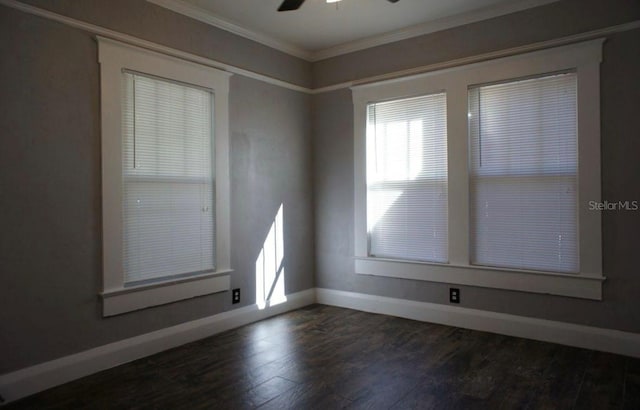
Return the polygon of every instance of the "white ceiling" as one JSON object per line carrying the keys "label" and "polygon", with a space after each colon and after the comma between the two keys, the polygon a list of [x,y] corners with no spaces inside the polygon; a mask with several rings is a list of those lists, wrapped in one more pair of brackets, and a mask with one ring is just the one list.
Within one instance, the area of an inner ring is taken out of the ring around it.
{"label": "white ceiling", "polygon": [[368,47],[493,17],[552,2],[557,0],[399,0],[395,5],[385,0],[343,0],[338,3],[327,4],[325,0],[307,0],[298,11],[276,12],[282,0],[148,0],[152,2],[279,49],[310,60],[316,60]]}

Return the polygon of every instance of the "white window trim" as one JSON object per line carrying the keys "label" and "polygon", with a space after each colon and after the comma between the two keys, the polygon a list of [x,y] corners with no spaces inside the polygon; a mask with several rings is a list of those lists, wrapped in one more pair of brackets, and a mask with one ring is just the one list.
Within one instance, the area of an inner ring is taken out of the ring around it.
{"label": "white window trim", "polygon": [[[103,316],[109,316],[198,296],[229,290],[230,286],[230,213],[228,111],[229,73],[109,39],[97,37],[99,48],[99,61],[101,69],[102,160],[102,177],[103,253]],[[216,207],[216,271],[196,276],[162,281],[136,286],[125,286],[123,266],[122,228],[122,129],[121,125],[122,109],[122,69],[131,70],[212,89],[215,97],[214,123],[215,143]]]}
{"label": "white window trim", "polygon": [[[601,214],[588,209],[589,201],[601,201],[600,142],[600,90],[599,69],[604,39],[597,39],[576,44],[508,57],[407,77],[353,87],[354,118],[355,212],[355,271],[359,274],[382,276],[558,295],[598,300],[602,300],[602,283],[605,279],[602,272],[601,239]],[[475,85],[563,71],[574,70],[578,75],[578,116],[579,194],[578,203],[580,270],[579,274],[566,274],[475,266],[469,263],[469,232],[468,107],[468,87]],[[368,103],[428,94],[443,91],[447,92],[449,208],[449,263],[441,264],[383,259],[368,257],[366,209],[366,108]]]}

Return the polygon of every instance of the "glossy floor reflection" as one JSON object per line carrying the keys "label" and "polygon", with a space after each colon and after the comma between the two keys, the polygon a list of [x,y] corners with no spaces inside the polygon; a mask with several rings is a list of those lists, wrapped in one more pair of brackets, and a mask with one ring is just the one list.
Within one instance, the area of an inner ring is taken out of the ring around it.
{"label": "glossy floor reflection", "polygon": [[640,360],[621,356],[492,334],[319,305],[315,305],[186,345],[69,383],[4,407],[8,409],[272,409],[334,409],[338,408],[453,409],[640,409]]}

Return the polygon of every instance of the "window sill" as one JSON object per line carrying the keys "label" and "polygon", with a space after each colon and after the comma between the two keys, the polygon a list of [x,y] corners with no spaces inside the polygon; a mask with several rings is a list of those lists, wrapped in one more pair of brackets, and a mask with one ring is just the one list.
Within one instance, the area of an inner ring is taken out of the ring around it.
{"label": "window sill", "polygon": [[132,311],[204,295],[226,291],[230,290],[230,276],[231,270],[226,270],[196,276],[171,280],[157,283],[141,285],[106,291],[102,293],[103,305],[103,317],[112,316]]}
{"label": "window sill", "polygon": [[572,297],[595,300],[602,300],[602,284],[606,278],[602,276],[582,274],[567,274],[514,270],[476,266],[471,266],[414,262],[375,258],[355,257],[355,271],[359,274],[417,280],[519,291]]}

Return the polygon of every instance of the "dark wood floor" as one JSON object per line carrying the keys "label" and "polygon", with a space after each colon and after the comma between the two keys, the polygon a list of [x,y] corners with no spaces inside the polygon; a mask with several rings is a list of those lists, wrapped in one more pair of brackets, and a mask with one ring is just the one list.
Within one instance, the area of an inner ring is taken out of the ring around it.
{"label": "dark wood floor", "polygon": [[492,334],[319,305],[315,305],[205,339],[81,379],[11,404],[6,409],[227,409],[261,408],[266,409],[409,408],[430,409],[640,409],[640,360],[621,356]]}

